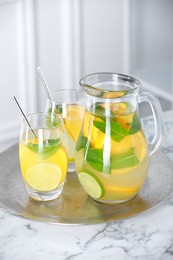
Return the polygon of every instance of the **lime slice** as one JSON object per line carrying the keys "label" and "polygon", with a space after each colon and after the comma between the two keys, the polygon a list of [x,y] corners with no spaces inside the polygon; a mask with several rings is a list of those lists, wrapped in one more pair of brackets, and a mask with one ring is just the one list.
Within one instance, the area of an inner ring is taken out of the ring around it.
{"label": "lime slice", "polygon": [[50,191],[55,189],[60,184],[62,177],[62,172],[59,166],[55,165],[56,164],[44,163],[41,163],[34,165],[29,168],[26,173],[26,181],[31,188],[38,191]]}
{"label": "lime slice", "polygon": [[104,189],[103,185],[99,179],[98,178],[98,177],[89,172],[80,172],[78,176],[81,183],[83,187],[90,196],[97,199],[103,197],[104,193]]}

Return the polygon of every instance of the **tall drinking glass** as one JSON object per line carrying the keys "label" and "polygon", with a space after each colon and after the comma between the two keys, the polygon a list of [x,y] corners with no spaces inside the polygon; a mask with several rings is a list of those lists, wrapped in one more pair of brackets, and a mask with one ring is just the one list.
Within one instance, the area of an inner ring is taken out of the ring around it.
{"label": "tall drinking glass", "polygon": [[74,172],[75,170],[74,158],[76,141],[77,141],[81,128],[83,120],[84,112],[85,108],[84,107],[84,95],[82,91],[73,89],[63,89],[52,92],[53,103],[49,98],[47,98],[46,109],[46,110],[49,114],[54,113],[61,116],[63,119],[66,131],[68,143],[69,150],[68,151],[69,160],[68,167],[68,172]]}
{"label": "tall drinking glass", "polygon": [[24,121],[22,123],[20,136],[19,149],[20,164],[23,177],[25,184],[29,194],[32,198],[37,200],[46,201],[54,199],[60,196],[66,179],[66,175],[68,163],[67,147],[67,143],[65,131],[63,121],[59,117],[51,115],[51,118],[49,115],[42,113],[30,114],[32,115],[27,116],[27,120],[32,127],[32,129],[29,128]]}

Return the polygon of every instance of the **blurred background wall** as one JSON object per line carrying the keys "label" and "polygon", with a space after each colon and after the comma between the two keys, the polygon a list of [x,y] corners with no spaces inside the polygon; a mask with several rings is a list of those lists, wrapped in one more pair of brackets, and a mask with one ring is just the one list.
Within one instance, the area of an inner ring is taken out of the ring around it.
{"label": "blurred background wall", "polygon": [[62,88],[79,88],[79,79],[86,74],[96,72],[116,72],[128,74],[136,77],[141,80],[144,89],[152,92],[160,98],[163,110],[171,109],[173,100],[173,0],[167,0],[0,0],[0,125],[0,152],[14,142],[18,141],[21,119],[11,98],[14,93],[26,114],[44,110],[46,97],[44,90],[40,83],[36,69],[40,65],[45,75],[51,91]]}

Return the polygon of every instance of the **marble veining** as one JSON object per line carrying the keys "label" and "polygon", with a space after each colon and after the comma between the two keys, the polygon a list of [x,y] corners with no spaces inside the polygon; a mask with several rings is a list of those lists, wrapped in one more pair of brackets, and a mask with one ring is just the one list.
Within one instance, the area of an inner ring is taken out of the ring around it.
{"label": "marble veining", "polygon": [[[173,260],[173,195],[163,204],[152,210],[143,214],[127,219],[110,223],[106,223],[94,225],[80,226],[66,226],[43,223],[16,217],[0,211],[0,260],[26,260],[30,259],[73,260],[103,259],[132,260]],[[173,162],[173,111],[164,114],[165,122],[165,130],[166,134],[162,149],[169,157]],[[149,118],[144,120],[144,126],[147,131],[147,136],[151,138],[152,134],[153,124],[152,120]]]}

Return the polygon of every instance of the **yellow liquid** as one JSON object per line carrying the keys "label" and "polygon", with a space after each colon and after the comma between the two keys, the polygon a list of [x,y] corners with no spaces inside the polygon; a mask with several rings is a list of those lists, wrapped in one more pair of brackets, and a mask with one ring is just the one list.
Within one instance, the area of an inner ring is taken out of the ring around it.
{"label": "yellow liquid", "polygon": [[84,107],[74,104],[70,104],[72,105],[66,105],[66,106],[62,108],[62,115],[64,122],[64,123],[66,130],[68,143],[69,149],[69,162],[74,162],[75,147],[81,128],[83,120],[84,111]]}
{"label": "yellow liquid", "polygon": [[[122,103],[120,107],[118,107],[114,113],[113,106],[111,111],[112,113],[110,117],[105,117],[104,114],[100,115],[87,112],[85,114],[83,128],[77,144],[76,159],[76,168],[79,175],[82,172],[89,172],[100,180],[104,188],[104,195],[100,198],[96,200],[109,203],[116,203],[126,201],[134,197],[142,186],[146,178],[149,164],[148,147],[144,136],[140,128],[140,122],[138,116],[135,112],[125,114],[126,108],[125,104]],[[82,140],[86,140],[85,145],[82,146]]]}
{"label": "yellow liquid", "polygon": [[[57,188],[65,181],[68,162],[68,159],[66,149],[60,144],[57,149],[50,147],[49,154],[44,153],[35,151],[32,150],[30,144],[38,145],[38,140],[35,138],[30,138],[27,143],[22,140],[19,145],[19,150],[20,164],[23,177],[26,184],[32,189],[38,189],[35,187],[39,187],[38,190],[41,191],[48,191],[53,190]],[[52,152],[51,149],[55,149]]]}

